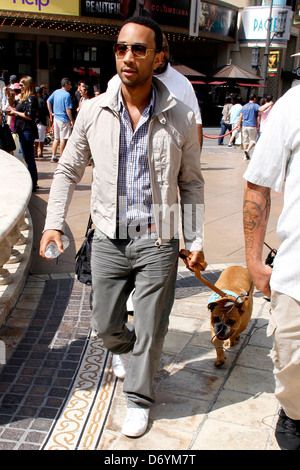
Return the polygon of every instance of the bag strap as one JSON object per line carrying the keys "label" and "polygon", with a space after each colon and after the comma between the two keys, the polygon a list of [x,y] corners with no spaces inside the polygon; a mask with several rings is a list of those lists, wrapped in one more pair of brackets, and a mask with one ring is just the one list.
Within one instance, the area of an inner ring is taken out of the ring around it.
{"label": "bag strap", "polygon": [[89,230],[90,230],[93,223],[92,218],[90,213],[88,223],[86,230],[85,237],[87,237]]}

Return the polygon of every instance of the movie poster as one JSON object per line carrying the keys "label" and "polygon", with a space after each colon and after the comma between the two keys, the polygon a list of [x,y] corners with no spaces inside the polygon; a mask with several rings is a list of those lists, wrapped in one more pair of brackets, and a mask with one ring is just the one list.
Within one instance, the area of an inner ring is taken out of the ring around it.
{"label": "movie poster", "polygon": [[273,74],[277,73],[279,64],[280,55],[280,51],[278,50],[272,50],[269,52],[268,65],[268,72],[269,74]]}
{"label": "movie poster", "polygon": [[202,9],[200,17],[199,30],[200,31],[212,33],[223,36],[228,36],[234,38],[237,24],[237,12],[228,8],[226,8],[210,3],[202,2]]}

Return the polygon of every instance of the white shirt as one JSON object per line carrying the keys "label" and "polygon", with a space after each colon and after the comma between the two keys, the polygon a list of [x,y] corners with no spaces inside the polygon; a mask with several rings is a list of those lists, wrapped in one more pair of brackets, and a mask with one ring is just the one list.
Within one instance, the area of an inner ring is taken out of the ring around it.
{"label": "white shirt", "polygon": [[284,191],[284,202],[282,211],[277,223],[277,233],[281,243],[274,261],[274,266],[270,284],[272,289],[292,297],[300,302],[300,105],[300,87],[294,87],[278,100],[273,107],[263,132],[255,148],[253,156],[243,178],[254,184],[270,188],[278,193]]}
{"label": "white shirt", "polygon": [[271,110],[272,110],[273,106],[270,106],[269,108],[262,112],[259,112],[260,118],[260,130],[261,134],[262,132],[265,128],[265,126],[269,118]]}
{"label": "white shirt", "polygon": [[242,105],[238,103],[234,105],[233,105],[231,109],[230,110],[230,124],[237,124],[239,123],[240,115],[242,109]]}
{"label": "white shirt", "polygon": [[[195,115],[196,123],[198,124],[202,124],[202,119],[200,110],[197,98],[194,90],[192,85],[188,79],[168,64],[166,71],[161,74],[154,76],[163,82],[173,96],[183,102],[193,110]],[[118,75],[115,75],[108,83],[107,89],[110,89],[111,87],[119,85],[120,79]]]}

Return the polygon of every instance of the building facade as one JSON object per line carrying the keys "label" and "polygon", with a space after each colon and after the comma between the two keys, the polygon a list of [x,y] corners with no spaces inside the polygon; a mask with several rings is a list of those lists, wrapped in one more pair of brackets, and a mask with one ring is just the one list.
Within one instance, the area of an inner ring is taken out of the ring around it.
{"label": "building facade", "polygon": [[[115,74],[115,63],[112,48],[124,19],[138,13],[149,15],[160,24],[169,41],[172,59],[178,64],[183,64],[193,69],[195,74],[188,77],[193,82],[201,106],[205,124],[211,124],[216,120],[225,95],[229,92],[240,93],[246,98],[253,84],[262,85],[262,64],[266,41],[269,5],[254,5],[250,1],[244,4],[242,0],[236,0],[236,4],[212,0],[203,1],[195,0],[118,0],[112,1],[62,0],[0,0],[0,72],[6,82],[11,73],[20,76],[27,74],[32,76],[38,85],[46,83],[50,92],[58,88],[62,77],[69,76],[74,84],[83,79],[96,90],[105,91],[108,80]],[[290,56],[299,50],[299,27],[297,23],[297,14],[290,5],[275,5],[279,0],[273,0],[270,53],[274,60],[272,72],[268,71],[265,87],[253,88],[261,94],[272,93],[276,99],[290,87],[295,77],[299,59]],[[222,67],[232,63],[257,77],[244,86],[238,76],[235,81],[230,77],[216,80],[214,75]],[[284,37],[274,36],[278,12],[283,10],[287,11],[286,31]],[[259,51],[258,65],[253,67],[253,50]]]}

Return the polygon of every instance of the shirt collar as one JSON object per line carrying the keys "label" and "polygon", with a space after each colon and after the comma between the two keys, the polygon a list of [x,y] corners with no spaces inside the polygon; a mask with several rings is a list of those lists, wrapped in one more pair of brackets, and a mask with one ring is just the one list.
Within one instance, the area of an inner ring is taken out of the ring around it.
{"label": "shirt collar", "polygon": [[[143,112],[144,114],[146,110],[150,117],[154,109],[155,105],[155,98],[156,98],[155,94],[155,90],[152,84],[151,91],[151,99],[149,104],[145,109]],[[122,112],[125,107],[122,95],[121,88],[120,86],[118,93],[118,111],[121,112]]]}

